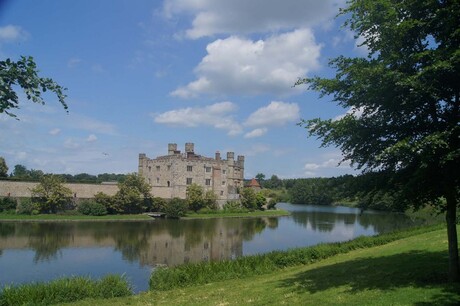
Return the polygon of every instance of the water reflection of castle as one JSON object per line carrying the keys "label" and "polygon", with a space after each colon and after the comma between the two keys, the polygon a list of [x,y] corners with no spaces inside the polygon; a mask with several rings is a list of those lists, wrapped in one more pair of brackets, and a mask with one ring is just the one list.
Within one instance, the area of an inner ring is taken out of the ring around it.
{"label": "water reflection of castle", "polygon": [[34,261],[49,260],[57,257],[63,248],[94,248],[111,247],[120,252],[125,260],[132,262],[137,262],[141,265],[164,265],[173,266],[184,263],[233,259],[242,255],[243,240],[260,230],[259,222],[255,220],[232,220],[217,219],[213,220],[188,220],[175,223],[167,222],[123,222],[63,223],[0,223],[0,252],[7,250],[30,249],[35,251]]}
{"label": "water reflection of castle", "polygon": [[140,253],[139,262],[143,265],[155,265],[159,264],[163,265],[174,266],[185,263],[207,261],[216,261],[228,259],[233,259],[242,255],[242,238],[238,230],[232,230],[220,228],[217,232],[209,238],[205,238],[194,243],[189,242],[185,235],[175,238],[168,234],[152,237],[152,240],[148,242],[149,247]]}

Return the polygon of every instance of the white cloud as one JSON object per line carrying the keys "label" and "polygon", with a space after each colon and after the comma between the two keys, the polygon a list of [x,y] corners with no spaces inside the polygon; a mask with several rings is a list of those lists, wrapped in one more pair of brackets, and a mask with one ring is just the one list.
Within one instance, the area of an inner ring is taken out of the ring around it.
{"label": "white cloud", "polygon": [[214,128],[227,130],[228,135],[236,135],[242,133],[242,128],[240,124],[234,120],[232,114],[237,108],[236,104],[226,101],[228,102],[222,102],[203,107],[191,107],[168,111],[160,114],[152,114],[153,118],[156,123],[165,124],[176,126],[194,127],[203,126],[213,126]]}
{"label": "white cloud", "polygon": [[249,116],[244,125],[251,126],[280,126],[285,124],[289,122],[293,122],[298,121],[300,116],[299,114],[300,110],[298,105],[295,103],[288,103],[276,101],[272,101],[268,106],[260,108]]}
{"label": "white cloud", "polygon": [[12,25],[6,25],[8,26],[0,27],[0,43],[3,42],[21,40],[26,39],[28,35],[21,27]]}
{"label": "white cloud", "polygon": [[54,136],[60,134],[61,130],[62,129],[56,128],[55,128],[51,130],[50,129],[49,134]]}
{"label": "white cloud", "polygon": [[256,129],[255,129],[250,132],[246,133],[244,137],[247,138],[253,138],[262,136],[266,133],[268,129],[266,128],[258,128]]}
{"label": "white cloud", "polygon": [[94,142],[98,139],[96,135],[92,134],[90,134],[86,139],[87,142]]}
{"label": "white cloud", "polygon": [[80,144],[73,139],[71,138],[67,138],[69,139],[66,139],[64,143],[64,147],[68,149],[76,149],[80,147]]}
{"label": "white cloud", "polygon": [[226,94],[264,94],[271,93],[281,95],[298,93],[301,89],[291,87],[297,79],[318,68],[321,46],[316,43],[312,31],[308,29],[299,29],[292,32],[272,36],[264,40],[255,41],[235,36],[224,39],[219,39],[206,46],[207,54],[195,69],[197,79],[184,87],[180,87],[170,94],[183,98],[193,97],[203,94],[213,94],[217,95]]}
{"label": "white cloud", "polygon": [[67,63],[68,68],[73,68],[75,67],[83,61],[79,58],[77,58],[73,57],[75,58],[70,58]]}
{"label": "white cloud", "polygon": [[343,6],[346,0],[286,0],[282,1],[276,0],[230,0],[164,0],[163,13],[167,18],[182,17],[181,15],[191,15],[193,20],[190,28],[185,32],[185,36],[192,39],[219,34],[231,34],[236,33],[241,34],[275,32],[282,30],[288,30],[298,27],[311,27],[319,24],[323,25],[326,23],[338,13],[338,7]]}
{"label": "white cloud", "polygon": [[340,152],[333,152],[321,156],[322,161],[316,162],[312,162],[314,163],[309,162],[304,165],[304,175],[311,177],[314,176],[318,176],[320,172],[324,174],[328,170],[333,170],[337,171],[338,169],[347,170],[351,170],[349,161],[343,162],[342,161],[343,158]]}

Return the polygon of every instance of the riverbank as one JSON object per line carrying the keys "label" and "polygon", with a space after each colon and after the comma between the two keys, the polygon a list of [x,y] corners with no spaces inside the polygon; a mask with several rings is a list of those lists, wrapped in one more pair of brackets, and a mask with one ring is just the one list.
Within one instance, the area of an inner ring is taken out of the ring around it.
{"label": "riverbank", "polygon": [[[306,303],[313,305],[336,305],[340,304],[357,305],[431,305],[435,304],[455,305],[460,303],[460,284],[447,283],[447,247],[446,230],[440,226],[423,229],[383,245],[366,248],[360,248],[343,254],[339,254],[310,264],[297,265],[272,272],[220,281],[167,290],[156,290],[130,297],[111,299],[88,299],[71,305],[236,305],[247,304],[260,305],[273,304],[302,305]],[[368,239],[380,239],[381,236]]]}
{"label": "riverbank", "polygon": [[[151,221],[155,219],[145,214],[117,215],[94,216],[80,215],[68,215],[50,214],[28,215],[4,214],[0,214],[0,222],[30,222],[75,221]],[[204,214],[196,213],[189,213],[180,219],[194,219],[217,218],[230,218],[239,217],[243,218],[258,217],[273,217],[286,216],[290,214],[288,211],[276,209],[278,210],[255,211],[251,212],[243,212],[239,213],[218,211],[214,213],[208,213]]]}
{"label": "riverbank", "polygon": [[243,212],[230,212],[218,211],[210,213],[186,213],[188,214],[180,219],[196,219],[217,218],[223,218],[242,217],[240,218],[247,217],[273,217],[286,216],[290,215],[290,212],[280,209],[274,210],[255,211]]}

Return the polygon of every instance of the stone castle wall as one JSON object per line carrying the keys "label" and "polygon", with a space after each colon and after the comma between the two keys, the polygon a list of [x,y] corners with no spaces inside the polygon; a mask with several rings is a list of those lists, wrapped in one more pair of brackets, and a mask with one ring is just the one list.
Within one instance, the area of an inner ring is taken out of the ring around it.
{"label": "stone castle wall", "polygon": [[238,199],[238,188],[243,187],[244,175],[244,156],[238,156],[236,161],[233,152],[227,152],[227,159],[222,159],[219,152],[216,153],[215,158],[210,158],[195,154],[193,143],[185,143],[185,153],[181,153],[177,148],[177,144],[168,144],[168,155],[158,157],[154,159],[150,159],[143,153],[139,154],[139,166],[138,173],[146,179],[153,189],[162,189],[169,190],[171,197],[185,198],[187,186],[194,183],[203,187],[205,191],[212,190],[216,195],[220,203],[230,200]]}

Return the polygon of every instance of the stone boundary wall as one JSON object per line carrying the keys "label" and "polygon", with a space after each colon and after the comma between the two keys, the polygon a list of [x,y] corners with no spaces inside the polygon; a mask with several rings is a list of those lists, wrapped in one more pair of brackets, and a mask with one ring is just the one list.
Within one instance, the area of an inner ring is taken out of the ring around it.
{"label": "stone boundary wall", "polygon": [[[118,186],[115,184],[95,184],[73,183],[65,183],[64,185],[72,190],[74,197],[89,199],[94,197],[99,191],[111,196],[115,195],[118,190]],[[31,191],[39,182],[10,181],[6,181],[0,180],[0,197],[5,197],[22,198],[31,197]],[[153,196],[168,199],[172,197],[172,188],[164,187],[152,187],[151,192]],[[185,196],[185,191],[183,193]]]}
{"label": "stone boundary wall", "polygon": [[[90,184],[68,183],[64,183],[65,186],[72,190],[74,197],[81,198],[93,198],[98,192],[102,192],[109,195],[114,195],[118,190],[118,186],[115,184]],[[8,181],[0,181],[0,197],[9,197],[7,196],[18,198],[27,197],[31,197],[31,191],[39,182]]]}

